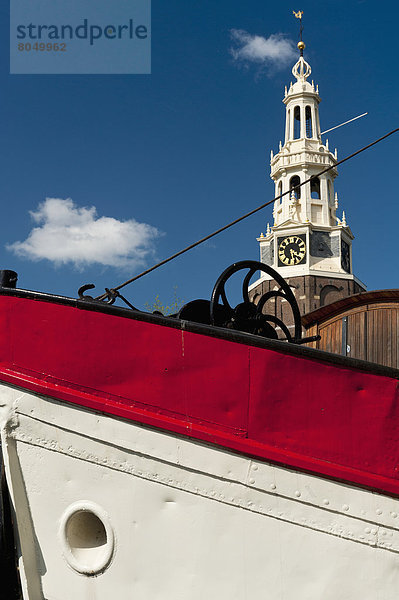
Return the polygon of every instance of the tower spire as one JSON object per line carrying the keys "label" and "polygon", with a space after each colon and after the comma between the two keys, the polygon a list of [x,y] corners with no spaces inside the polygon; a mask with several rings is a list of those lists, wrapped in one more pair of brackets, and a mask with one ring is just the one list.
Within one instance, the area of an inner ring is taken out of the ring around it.
{"label": "tower spire", "polygon": [[[294,12],[295,17],[300,20],[300,40],[298,44],[301,55],[292,69],[296,82],[291,84],[284,96],[283,102],[286,108],[286,119],[284,144],[280,143],[278,153],[271,158],[271,176],[275,183],[274,222],[272,232],[273,239],[262,240],[262,247],[274,245],[269,263],[294,277],[295,273],[310,275],[323,273],[333,273],[342,278],[353,278],[347,261],[341,266],[340,244],[342,240],[350,248],[352,237],[344,216],[338,221],[334,182],[338,172],[334,167],[327,173],[319,174],[322,166],[327,165],[335,167],[336,157],[329,149],[328,140],[323,143],[320,131],[319,108],[320,98],[317,87],[310,79],[312,69],[303,56],[304,43],[302,39],[302,19],[303,11]],[[285,235],[292,238],[294,233],[302,240],[307,249],[300,261],[286,256],[283,261],[277,252],[283,253],[282,241]],[[311,179],[307,185],[300,187],[300,183],[309,178],[310,175]],[[286,196],[281,195],[289,191]]]}
{"label": "tower spire", "polygon": [[[283,100],[286,110],[284,143],[279,145],[278,153],[271,155],[271,176],[275,185],[273,216],[273,227],[267,229],[267,235],[259,237],[261,262],[272,266],[292,285],[304,313],[347,295],[364,290],[353,274],[351,259],[351,246],[353,237],[344,212],[341,219],[337,217],[338,198],[334,191],[334,181],[337,175],[337,154],[330,152],[328,141],[322,142],[319,114],[320,99],[318,88],[310,78],[312,68],[303,56],[305,45],[303,41],[303,11],[292,12],[300,22],[298,48],[301,53],[291,71],[296,81],[286,86]],[[251,288],[251,294],[271,292],[275,289],[276,281],[263,276]],[[276,302],[275,313],[284,314],[284,304]],[[327,172],[323,171],[327,165],[333,167]]]}

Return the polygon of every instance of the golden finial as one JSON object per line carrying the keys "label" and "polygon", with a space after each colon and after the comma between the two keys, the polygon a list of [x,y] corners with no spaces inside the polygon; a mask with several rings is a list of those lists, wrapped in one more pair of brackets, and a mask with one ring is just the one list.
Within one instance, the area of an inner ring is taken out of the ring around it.
{"label": "golden finial", "polygon": [[296,18],[300,20],[300,41],[299,41],[297,46],[300,51],[300,56],[303,56],[303,51],[305,48],[305,44],[302,40],[303,25],[302,24],[302,18],[304,11],[293,11],[293,13]]}

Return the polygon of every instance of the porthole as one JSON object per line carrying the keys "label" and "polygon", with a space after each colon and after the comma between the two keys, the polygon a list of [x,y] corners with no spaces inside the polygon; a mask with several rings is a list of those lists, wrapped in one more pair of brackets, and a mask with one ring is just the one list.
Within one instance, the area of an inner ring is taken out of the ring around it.
{"label": "porthole", "polygon": [[114,534],[107,515],[101,507],[91,502],[79,502],[70,506],[62,516],[60,530],[60,537],[64,556],[67,562],[75,571],[88,575],[96,575],[104,571],[111,561],[114,551]]}

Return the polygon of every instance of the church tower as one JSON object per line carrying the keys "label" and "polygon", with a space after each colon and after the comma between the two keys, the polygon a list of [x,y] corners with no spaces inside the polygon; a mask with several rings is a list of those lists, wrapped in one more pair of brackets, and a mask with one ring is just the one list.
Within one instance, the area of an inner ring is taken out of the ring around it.
{"label": "church tower", "polygon": [[[273,212],[274,224],[257,238],[260,245],[260,260],[276,269],[292,287],[302,314],[347,296],[363,291],[365,287],[352,273],[352,245],[353,235],[346,221],[345,212],[338,218],[338,197],[334,190],[334,181],[337,176],[337,151],[330,152],[328,141],[322,142],[319,116],[320,99],[318,88],[310,79],[311,67],[303,58],[304,43],[299,41],[300,58],[291,70],[296,81],[285,88],[284,102],[286,110],[284,146],[280,141],[279,152],[275,155],[271,152],[271,177],[275,184],[275,198]],[[278,287],[274,280],[262,273],[260,278],[250,287],[250,296],[256,301],[256,297]],[[276,316],[284,317],[284,304],[279,301],[276,305]],[[330,166],[334,167],[326,173],[319,173]],[[312,179],[300,187],[298,186],[308,179]]]}

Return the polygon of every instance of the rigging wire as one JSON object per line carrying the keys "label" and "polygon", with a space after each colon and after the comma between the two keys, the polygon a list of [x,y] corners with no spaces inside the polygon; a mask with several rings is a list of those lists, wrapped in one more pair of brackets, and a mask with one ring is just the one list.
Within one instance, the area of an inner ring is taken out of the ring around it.
{"label": "rigging wire", "polygon": [[347,124],[348,124],[353,121],[368,115],[368,111],[364,113],[359,115],[329,129],[322,132],[321,133],[320,135],[323,135],[330,132]]}
{"label": "rigging wire", "polygon": [[[240,222],[290,193],[293,191],[289,190],[262,204],[256,208],[248,212],[229,223],[188,246],[133,277],[113,288],[109,291],[115,292],[155,270],[203,243],[219,234]],[[324,169],[317,174],[310,177],[295,187],[301,187],[312,180],[351,159],[357,155],[377,144],[395,133],[399,132],[399,127],[390,132],[335,163]],[[96,300],[103,300],[109,296],[109,292],[94,298]]]}

